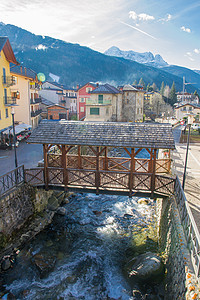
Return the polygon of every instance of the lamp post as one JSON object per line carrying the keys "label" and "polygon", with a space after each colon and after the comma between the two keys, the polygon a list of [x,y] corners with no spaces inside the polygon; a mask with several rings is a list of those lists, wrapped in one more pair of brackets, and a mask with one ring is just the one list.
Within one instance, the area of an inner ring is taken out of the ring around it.
{"label": "lamp post", "polygon": [[191,126],[193,123],[193,113],[189,113],[191,114],[188,114],[188,125],[189,127],[187,141],[187,146],[185,159],[185,163],[183,177],[182,187],[184,191],[185,183],[186,171],[187,167],[188,153],[189,148],[190,132]]}
{"label": "lamp post", "polygon": [[11,107],[12,122],[13,130],[14,147],[15,159],[15,166],[17,169],[18,165],[17,158],[16,143],[16,138],[15,129],[14,118],[15,110],[14,112],[14,107]]}

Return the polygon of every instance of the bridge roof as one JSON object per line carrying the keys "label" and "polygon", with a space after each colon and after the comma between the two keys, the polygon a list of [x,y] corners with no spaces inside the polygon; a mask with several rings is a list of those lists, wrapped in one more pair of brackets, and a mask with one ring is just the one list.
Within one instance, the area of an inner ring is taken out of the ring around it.
{"label": "bridge roof", "polygon": [[147,123],[137,123],[115,122],[102,122],[68,121],[64,120],[58,121],[43,120],[39,125],[32,133],[27,142],[29,143],[63,145],[78,145],[101,146],[126,147],[131,148],[145,148],[168,149],[174,149],[175,147],[172,131],[172,126],[169,124]]}

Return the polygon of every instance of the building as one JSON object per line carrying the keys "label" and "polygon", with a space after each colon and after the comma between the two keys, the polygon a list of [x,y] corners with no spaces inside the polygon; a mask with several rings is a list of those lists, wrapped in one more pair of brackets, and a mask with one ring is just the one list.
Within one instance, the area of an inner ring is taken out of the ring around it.
{"label": "building", "polygon": [[55,104],[52,105],[47,107],[47,119],[54,120],[68,119],[67,113],[67,109],[61,105]]}
{"label": "building", "polygon": [[90,92],[94,90],[94,89],[99,85],[94,83],[88,82],[88,83],[80,87],[77,87],[77,119],[79,120],[83,120],[86,116],[86,102],[90,99],[91,95]]}
{"label": "building", "polygon": [[54,103],[54,104],[58,104],[65,107],[65,108],[69,110],[70,108],[70,100],[67,96],[66,98],[66,88],[62,85],[55,82],[51,82],[47,81],[43,83],[42,88],[39,93],[41,97],[42,97]]}
{"label": "building", "polygon": [[14,66],[10,68],[11,75],[15,78],[15,83],[11,89],[11,95],[16,96],[16,102],[17,106],[15,108],[15,122],[19,124],[24,123],[28,125],[31,125],[32,129],[37,127],[41,119],[41,109],[40,105],[41,101],[41,97],[39,95],[39,91],[41,87],[41,83],[38,81],[36,72],[30,69],[23,66]]}
{"label": "building", "polygon": [[15,79],[10,73],[10,63],[17,65],[18,63],[16,59],[11,46],[8,38],[6,37],[0,37],[0,132],[3,133],[3,131],[7,129],[12,126],[12,122],[11,107],[15,106],[16,104],[16,96],[18,95],[11,95],[11,91],[10,88],[14,83],[15,85]]}
{"label": "building", "polygon": [[145,91],[141,89],[138,89],[129,84],[122,86],[121,89],[123,93],[122,96],[122,120],[126,122],[142,122],[143,120],[144,99],[144,95]]}
{"label": "building", "polygon": [[175,94],[177,95],[177,102],[180,103],[180,102],[183,103],[188,103],[199,104],[199,99],[197,95],[192,94],[185,92],[183,93],[185,94],[178,92],[180,93]]}
{"label": "building", "polygon": [[103,84],[105,85],[99,85],[97,88],[90,92],[90,98],[86,98],[86,116],[85,120],[88,121],[122,121],[122,92],[113,86],[112,86],[108,84]]}
{"label": "building", "polygon": [[48,112],[47,108],[50,106],[54,105],[54,103],[49,100],[45,99],[46,98],[41,97],[41,102],[40,106],[42,111],[41,114],[41,118],[44,119],[48,119]]}
{"label": "building", "polygon": [[189,113],[190,115],[191,113],[195,116],[199,116],[200,114],[200,105],[193,104],[191,103],[187,103],[185,104],[179,104],[179,105],[175,107],[175,116],[177,120],[182,120],[183,118],[187,118]]}

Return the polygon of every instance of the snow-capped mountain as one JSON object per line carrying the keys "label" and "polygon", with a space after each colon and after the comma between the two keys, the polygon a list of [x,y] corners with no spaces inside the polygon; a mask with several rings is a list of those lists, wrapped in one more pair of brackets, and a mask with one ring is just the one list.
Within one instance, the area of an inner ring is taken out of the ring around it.
{"label": "snow-capped mountain", "polygon": [[112,56],[121,57],[127,59],[151,66],[158,67],[163,67],[168,65],[168,63],[164,61],[162,57],[158,54],[155,55],[155,56],[150,52],[139,53],[131,50],[127,51],[120,50],[118,47],[113,46],[104,52],[105,55]]}

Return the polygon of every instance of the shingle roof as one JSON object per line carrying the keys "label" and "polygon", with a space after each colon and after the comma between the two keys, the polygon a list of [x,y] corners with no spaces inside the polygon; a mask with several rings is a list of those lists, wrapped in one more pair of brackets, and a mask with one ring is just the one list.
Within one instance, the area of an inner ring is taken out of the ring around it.
{"label": "shingle roof", "polygon": [[54,104],[53,102],[49,100],[42,97],[40,98],[42,99],[41,103],[45,105],[50,106]]}
{"label": "shingle roof", "polygon": [[33,132],[29,138],[27,143],[50,144],[79,145],[101,146],[126,147],[142,148],[173,149],[175,148],[171,124],[159,124],[137,123],[103,122],[59,121],[55,122],[43,120]]}
{"label": "shingle roof", "polygon": [[12,66],[10,69],[10,72],[13,73],[18,74],[22,76],[31,78],[36,79],[37,75],[37,73],[30,69],[20,65],[16,66]]}
{"label": "shingle roof", "polygon": [[12,48],[10,43],[8,37],[0,37],[0,51],[2,51],[3,49],[6,58],[9,62],[15,64],[19,64],[16,59]]}
{"label": "shingle roof", "polygon": [[108,84],[103,84],[105,85],[100,85],[94,90],[89,93],[94,93],[98,94],[100,93],[105,94],[103,93],[110,94],[116,94],[121,93],[118,89],[113,86],[112,86]]}

